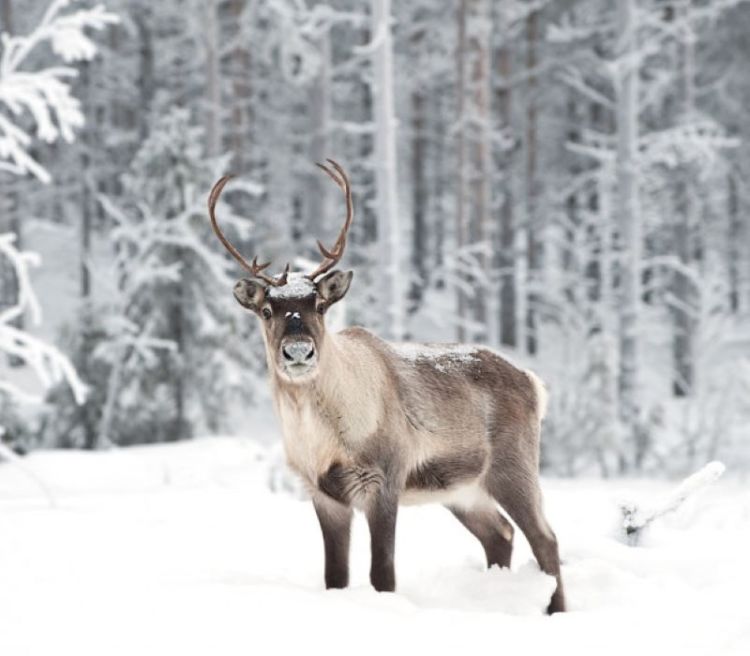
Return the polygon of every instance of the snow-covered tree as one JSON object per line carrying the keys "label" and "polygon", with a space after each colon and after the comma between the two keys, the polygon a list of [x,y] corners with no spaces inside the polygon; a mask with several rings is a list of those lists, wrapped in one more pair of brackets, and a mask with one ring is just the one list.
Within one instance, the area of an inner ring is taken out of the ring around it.
{"label": "snow-covered tree", "polygon": [[629,0],[617,4],[615,13],[605,3],[580,3],[548,35],[555,43],[595,43],[591,55],[562,67],[558,76],[573,94],[571,118],[577,123],[565,147],[578,157],[571,159],[571,176],[562,182],[568,206],[559,216],[565,232],[567,268],[574,262],[577,269],[568,291],[589,334],[617,339],[618,390],[615,396],[601,394],[600,398],[612,398],[616,412],[608,414],[617,425],[606,432],[617,431],[621,468],[642,468],[653,446],[651,420],[657,409],[642,392],[650,382],[644,359],[648,341],[644,321],[657,308],[666,308],[673,317],[673,390],[682,397],[693,388],[693,348],[700,298],[695,280],[706,264],[694,255],[713,251],[694,227],[705,224],[707,205],[698,198],[715,196],[727,167],[727,151],[737,144],[726,129],[702,113],[694,98],[693,59],[696,39],[711,14],[714,21],[729,5],[692,9],[689,2],[679,12]]}
{"label": "snow-covered tree", "polygon": [[[124,194],[122,207],[105,198],[101,199],[116,225],[111,234],[116,252],[118,287],[115,302],[103,306],[104,334],[93,354],[109,365],[99,438],[99,444],[173,440],[188,436],[194,424],[215,431],[223,428],[229,397],[247,382],[247,373],[258,369],[235,336],[241,329],[228,291],[233,283],[224,252],[211,248],[210,228],[205,218],[205,191],[226,163],[226,158],[206,159],[202,153],[203,129],[192,124],[188,110],[172,109],[155,123],[153,134],[144,143],[123,181]],[[221,220],[227,228],[241,231],[246,225],[231,213],[224,213]],[[245,191],[258,193],[257,187],[244,185]]]}
{"label": "snow-covered tree", "polygon": [[[228,226],[241,249],[278,263],[315,258],[315,238],[328,243],[340,224],[340,196],[311,163],[330,156],[344,164],[353,182],[355,217],[344,265],[357,271],[346,305],[347,321],[411,339],[483,341],[509,351],[545,376],[552,395],[542,457],[543,466],[560,473],[682,472],[707,459],[742,458],[742,424],[750,415],[745,398],[750,307],[750,194],[748,41],[750,3],[739,0],[662,2],[650,0],[431,1],[317,0],[108,0],[107,6],[123,18],[76,78],[59,77],[85,118],[78,141],[67,148],[54,112],[51,121],[59,136],[51,145],[35,137],[34,116],[24,104],[16,125],[37,143],[25,153],[53,179],[45,186],[34,176],[0,175],[2,218],[16,234],[22,217],[48,217],[79,232],[71,251],[80,283],[65,313],[67,333],[59,343],[92,388],[82,408],[59,386],[53,403],[65,408],[55,429],[62,444],[88,444],[145,438],[119,432],[125,412],[143,397],[153,406],[154,440],[175,437],[159,408],[177,413],[176,371],[194,368],[202,351],[233,360],[234,340],[212,346],[179,298],[176,282],[148,286],[136,308],[157,321],[149,328],[118,300],[129,291],[126,275],[114,286],[103,263],[139,254],[126,235],[138,226],[182,225],[178,209],[136,202],[136,189],[121,173],[136,177],[135,157],[148,139],[152,149],[169,107],[188,109],[196,153],[211,158],[194,183],[195,230],[207,229],[199,214],[214,176],[235,172],[222,213],[252,217],[254,229],[243,233],[241,221]],[[0,17],[9,32],[32,34],[48,0],[0,0]],[[160,267],[169,262],[192,271],[190,249],[152,245]],[[50,41],[41,40],[18,71],[35,72],[53,61]],[[170,175],[166,159],[156,157],[148,175],[137,176],[148,189]],[[185,420],[195,432],[209,423],[184,389]],[[15,275],[0,275],[4,305],[15,305]],[[145,380],[161,380],[164,403],[138,381],[139,369]],[[242,355],[259,359],[260,345],[249,327],[247,344]],[[258,193],[240,193],[242,179],[259,182]],[[229,289],[216,284],[213,294],[231,304]],[[19,252],[39,237],[16,238]],[[58,5],[60,17],[73,12],[72,4]],[[4,166],[19,167],[21,159],[10,157]]]}
{"label": "snow-covered tree", "polygon": [[[51,181],[50,172],[31,154],[37,143],[71,142],[75,137],[75,130],[83,126],[83,116],[79,102],[73,95],[71,81],[77,74],[76,69],[68,65],[47,65],[40,52],[46,45],[54,57],[68,64],[92,60],[96,53],[96,47],[86,30],[99,30],[117,21],[117,17],[100,6],[67,11],[71,0],[54,0],[47,8],[37,26],[27,35],[12,35],[6,32],[1,34],[2,48],[0,55],[0,171],[15,176],[33,176],[43,183]],[[17,324],[28,312],[34,325],[41,321],[41,307],[30,282],[29,267],[40,263],[34,253],[17,250],[18,233],[0,233],[0,257],[15,284],[13,299],[0,304],[0,351],[12,356],[32,369],[43,386],[49,387],[62,379],[68,383],[77,402],[84,400],[85,388],[67,357],[55,347],[24,331]],[[10,396],[27,400],[31,398],[11,382],[0,380],[0,395]]]}

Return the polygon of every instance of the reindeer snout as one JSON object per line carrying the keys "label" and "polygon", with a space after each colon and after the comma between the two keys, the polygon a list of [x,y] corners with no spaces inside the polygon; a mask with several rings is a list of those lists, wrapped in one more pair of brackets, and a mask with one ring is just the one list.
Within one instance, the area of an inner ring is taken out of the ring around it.
{"label": "reindeer snout", "polygon": [[310,360],[314,354],[314,345],[312,342],[305,340],[298,340],[300,341],[289,342],[282,347],[282,354],[285,360],[291,364],[303,364]]}

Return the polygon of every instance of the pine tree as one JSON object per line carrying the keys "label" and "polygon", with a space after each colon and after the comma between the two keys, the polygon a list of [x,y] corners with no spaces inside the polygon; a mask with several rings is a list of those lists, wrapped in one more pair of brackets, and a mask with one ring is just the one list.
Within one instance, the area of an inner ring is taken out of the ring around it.
{"label": "pine tree", "polygon": [[[188,110],[172,109],[154,123],[153,133],[143,144],[123,181],[123,207],[119,210],[109,199],[102,199],[117,225],[111,233],[117,253],[118,301],[106,314],[107,335],[96,351],[110,366],[99,441],[120,443],[167,441],[189,437],[197,425],[215,431],[224,427],[223,416],[230,394],[246,381],[242,365],[253,371],[237,339],[237,314],[226,291],[232,284],[224,254],[210,248],[204,207],[205,193],[226,157],[207,161],[202,152],[202,129],[191,122]],[[243,226],[231,213],[224,221],[231,227]]]}

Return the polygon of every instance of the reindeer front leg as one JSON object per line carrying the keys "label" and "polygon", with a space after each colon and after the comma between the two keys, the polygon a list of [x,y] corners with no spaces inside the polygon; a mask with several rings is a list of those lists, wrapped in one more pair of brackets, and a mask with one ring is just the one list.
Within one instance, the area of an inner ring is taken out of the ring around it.
{"label": "reindeer front leg", "polygon": [[[371,540],[371,564],[370,579],[373,586],[377,591],[395,591],[394,559],[395,541],[395,531],[398,503],[398,486],[388,470],[379,466],[346,466],[335,462],[318,480],[318,492],[316,496],[323,509],[327,509],[330,503],[347,510],[353,504],[364,508],[369,527]],[[324,511],[321,521],[325,540],[326,530],[324,520],[331,521]],[[327,548],[327,569],[328,573],[328,546]],[[349,509],[348,522],[352,516]],[[348,552],[348,532],[347,534],[347,554]]]}
{"label": "reindeer front leg", "polygon": [[372,586],[379,592],[395,592],[395,571],[394,567],[395,535],[398,505],[398,495],[393,486],[385,483],[374,492],[366,511],[371,539],[371,563],[370,578]]}
{"label": "reindeer front leg", "polygon": [[327,589],[347,587],[349,578],[349,553],[352,512],[351,508],[320,494],[315,494],[312,499],[320,525],[323,537],[325,556],[325,584]]}

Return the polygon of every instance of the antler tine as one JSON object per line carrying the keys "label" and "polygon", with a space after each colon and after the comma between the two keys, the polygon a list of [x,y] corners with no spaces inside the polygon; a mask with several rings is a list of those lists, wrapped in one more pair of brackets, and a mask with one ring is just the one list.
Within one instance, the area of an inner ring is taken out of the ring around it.
{"label": "antler tine", "polygon": [[272,263],[270,261],[266,263],[260,264],[257,263],[257,255],[253,259],[251,271],[254,275],[258,275],[262,271],[268,267]]}
{"label": "antler tine", "polygon": [[208,202],[208,209],[212,227],[217,237],[227,250],[238,262],[242,267],[252,275],[260,279],[273,286],[281,286],[286,284],[289,270],[289,264],[287,264],[283,273],[277,278],[262,273],[264,269],[270,266],[270,262],[262,264],[258,264],[256,255],[250,264],[228,240],[219,227],[216,219],[215,210],[216,205],[223,190],[226,185],[234,176],[232,175],[225,175],[218,180],[213,187],[209,195]]}
{"label": "antler tine", "polygon": [[344,223],[333,247],[329,251],[318,239],[317,244],[320,251],[325,259],[314,271],[306,276],[311,280],[328,271],[339,262],[345,250],[347,234],[353,220],[353,206],[350,182],[343,168],[336,162],[330,158],[326,160],[334,169],[335,173],[324,164],[316,163],[316,165],[330,177],[343,192],[345,196],[347,215]]}
{"label": "antler tine", "polygon": [[349,180],[343,168],[335,161],[333,159],[327,158],[327,160],[334,168],[341,177],[341,179],[343,186],[340,185],[345,194],[346,205],[347,209],[347,216],[344,228],[341,232],[337,241],[342,241],[342,250],[345,245],[346,238],[353,219],[353,205],[350,184]]}
{"label": "antler tine", "polygon": [[287,261],[284,270],[281,275],[277,278],[278,282],[278,286],[281,286],[287,284],[287,280],[290,269],[290,265]]}
{"label": "antler tine", "polygon": [[344,188],[343,184],[340,178],[326,166],[322,163],[316,162],[315,165],[322,170],[343,190]]}

